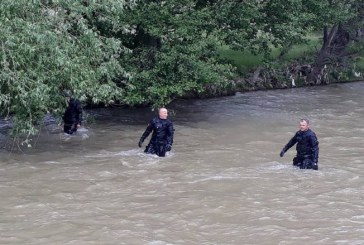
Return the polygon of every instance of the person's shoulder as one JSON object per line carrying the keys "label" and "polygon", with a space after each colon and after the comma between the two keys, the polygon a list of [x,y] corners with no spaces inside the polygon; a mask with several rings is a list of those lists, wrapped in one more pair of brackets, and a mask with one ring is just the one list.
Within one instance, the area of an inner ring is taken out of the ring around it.
{"label": "person's shoulder", "polygon": [[159,121],[160,120],[159,117],[153,117],[150,121],[150,123],[155,123]]}
{"label": "person's shoulder", "polygon": [[70,100],[70,104],[71,103],[76,105],[81,104],[80,100],[79,100],[75,98],[71,98]]}
{"label": "person's shoulder", "polygon": [[165,119],[165,123],[169,125],[173,125],[173,122],[169,119]]}
{"label": "person's shoulder", "polygon": [[316,135],[314,131],[310,129],[308,129],[308,133],[311,135],[316,137]]}
{"label": "person's shoulder", "polygon": [[168,119],[161,119],[158,117],[154,118],[159,122],[160,122],[164,125],[169,125],[167,126],[172,125],[173,125],[172,121],[171,120],[167,118]]}
{"label": "person's shoulder", "polygon": [[303,136],[306,137],[312,138],[316,138],[316,134],[310,129],[307,130],[303,132],[302,133]]}

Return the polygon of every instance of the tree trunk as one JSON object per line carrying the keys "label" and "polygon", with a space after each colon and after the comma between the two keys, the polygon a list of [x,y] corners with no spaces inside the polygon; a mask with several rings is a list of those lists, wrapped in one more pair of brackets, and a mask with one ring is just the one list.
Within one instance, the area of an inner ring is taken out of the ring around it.
{"label": "tree trunk", "polygon": [[317,56],[315,63],[313,64],[311,72],[308,74],[307,79],[307,83],[310,84],[317,84],[326,83],[328,82],[323,79],[326,77],[327,63],[328,59],[330,59],[332,51],[331,47],[334,39],[338,31],[339,27],[339,25],[334,25],[329,31],[329,27],[325,27],[323,31],[323,43],[321,48]]}
{"label": "tree trunk", "polygon": [[307,80],[309,84],[317,84],[328,83],[327,78],[328,66],[336,66],[336,60],[344,55],[345,50],[350,41],[350,36],[348,32],[344,28],[341,24],[332,26],[330,30],[326,26],[324,29],[324,33],[323,44],[317,56],[315,63],[313,64],[311,73],[309,75]]}

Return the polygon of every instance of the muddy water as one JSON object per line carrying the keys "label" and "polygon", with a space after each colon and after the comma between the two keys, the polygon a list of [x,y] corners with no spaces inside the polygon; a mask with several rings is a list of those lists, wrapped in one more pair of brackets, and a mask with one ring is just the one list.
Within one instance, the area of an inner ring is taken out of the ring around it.
{"label": "muddy water", "polygon": [[[178,244],[282,244],[364,244],[364,208],[363,204],[364,146],[364,82],[328,86],[246,93],[230,97],[205,100],[179,101],[170,106],[171,117],[176,127],[175,142],[172,151],[165,159],[146,155],[137,147],[137,143],[149,120],[155,114],[147,109],[133,109],[93,110],[95,123],[86,125],[88,130],[73,137],[66,137],[56,128],[45,128],[39,137],[33,141],[33,147],[21,153],[0,152],[0,244],[144,244],[155,245]],[[292,167],[291,161],[295,154],[293,148],[281,159],[278,153],[298,129],[298,120],[302,117],[308,117],[320,143],[319,171],[301,170]]]}

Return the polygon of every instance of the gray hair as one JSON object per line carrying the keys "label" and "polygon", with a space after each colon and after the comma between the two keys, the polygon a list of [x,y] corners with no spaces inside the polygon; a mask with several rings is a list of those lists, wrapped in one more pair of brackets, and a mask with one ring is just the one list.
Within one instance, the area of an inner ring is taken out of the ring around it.
{"label": "gray hair", "polygon": [[309,120],[305,118],[301,118],[300,121],[301,122],[307,122],[305,123],[309,124]]}

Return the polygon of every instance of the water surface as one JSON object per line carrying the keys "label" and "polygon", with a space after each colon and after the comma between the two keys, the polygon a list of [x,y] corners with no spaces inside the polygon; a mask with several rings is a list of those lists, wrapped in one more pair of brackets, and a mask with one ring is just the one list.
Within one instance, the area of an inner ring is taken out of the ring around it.
{"label": "water surface", "polygon": [[[355,245],[364,244],[364,209],[363,205],[364,141],[364,82],[328,86],[245,93],[230,97],[203,100],[179,101],[170,106],[171,118],[175,125],[175,141],[172,151],[165,159],[146,155],[136,145],[147,124],[154,113],[148,109],[134,109],[92,110],[96,123],[87,125],[88,131],[73,137],[67,137],[57,130],[43,129],[39,138],[34,140],[35,146],[20,153],[0,151],[0,244],[142,244],[155,245],[178,244],[268,244],[348,244]],[[281,159],[278,153],[298,129],[299,119],[303,117],[308,117],[320,143],[319,171],[302,170],[292,167],[291,161],[296,151],[292,149]]]}

